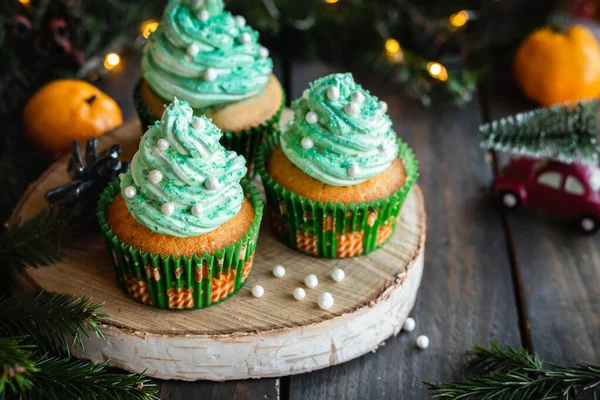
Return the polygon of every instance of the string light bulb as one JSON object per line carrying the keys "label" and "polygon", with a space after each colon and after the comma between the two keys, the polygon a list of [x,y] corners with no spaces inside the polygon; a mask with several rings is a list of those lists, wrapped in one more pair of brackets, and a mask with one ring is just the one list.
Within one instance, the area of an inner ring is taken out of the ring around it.
{"label": "string light bulb", "polygon": [[340,0],[325,0],[326,2],[326,3],[330,4],[334,4],[338,2]]}
{"label": "string light bulb", "polygon": [[120,64],[120,56],[117,54],[113,52],[107,54],[104,60],[104,67],[109,70],[113,69]]}
{"label": "string light bulb", "polygon": [[399,43],[396,39],[392,38],[388,38],[385,42],[385,48],[388,55],[393,56],[401,52],[401,48]]}
{"label": "string light bulb", "polygon": [[18,0],[19,2],[20,3],[24,5],[28,5],[30,4],[30,0]]}
{"label": "string light bulb", "polygon": [[159,24],[158,21],[154,20],[147,20],[142,23],[141,28],[141,33],[143,37],[147,39],[150,35],[153,32],[157,29]]}
{"label": "string light bulb", "polygon": [[448,78],[448,74],[446,68],[441,64],[437,62],[429,62],[427,65],[427,70],[430,75],[432,77],[441,81],[446,81]]}
{"label": "string light bulb", "polygon": [[469,20],[469,14],[466,10],[462,10],[458,12],[454,14],[453,14],[449,17],[449,21],[452,26],[456,28],[459,28],[465,25]]}

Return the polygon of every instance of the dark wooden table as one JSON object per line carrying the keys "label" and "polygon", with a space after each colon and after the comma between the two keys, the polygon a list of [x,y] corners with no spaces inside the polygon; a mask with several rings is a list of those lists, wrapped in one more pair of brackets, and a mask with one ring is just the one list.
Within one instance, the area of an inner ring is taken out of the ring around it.
{"label": "dark wooden table", "polygon": [[[397,134],[412,146],[421,165],[420,185],[424,193],[428,215],[425,272],[417,303],[412,313],[418,324],[415,331],[391,338],[376,352],[344,364],[306,374],[282,378],[218,383],[169,381],[160,383],[160,399],[413,399],[428,398],[422,380],[441,381],[460,377],[464,353],[475,343],[484,344],[490,339],[536,351],[544,359],[559,363],[600,362],[600,262],[599,237],[583,237],[565,223],[543,214],[525,208],[508,215],[491,200],[489,190],[498,162],[478,147],[478,127],[481,123],[535,107],[523,99],[510,82],[483,86],[471,104],[461,109],[451,106],[424,108],[414,100],[404,98],[397,88],[375,77],[359,76],[357,80],[389,104],[389,111]],[[127,118],[135,115],[131,97],[133,85],[140,74],[136,55],[127,55],[119,72],[111,72],[97,84],[119,101]],[[314,63],[294,63],[289,98],[299,97],[310,81],[318,77],[345,69]],[[430,339],[430,347],[422,352],[414,348],[415,337],[425,333]],[[276,62],[275,73],[281,73]]]}

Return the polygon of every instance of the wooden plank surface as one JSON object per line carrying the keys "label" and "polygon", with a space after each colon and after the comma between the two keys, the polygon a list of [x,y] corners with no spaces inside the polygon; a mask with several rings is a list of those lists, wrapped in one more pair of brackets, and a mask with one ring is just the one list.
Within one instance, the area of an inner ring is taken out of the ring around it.
{"label": "wooden plank surface", "polygon": [[[548,361],[560,363],[592,362],[597,364],[600,356],[600,243],[597,236],[583,236],[568,222],[523,206],[514,212],[507,213],[507,231],[511,238],[515,260],[515,269],[522,283],[520,289],[522,293],[527,345]],[[523,99],[512,83],[502,85],[493,85],[486,87],[485,96],[489,104],[490,118],[495,119],[537,107]],[[507,157],[499,156],[503,161]]]}

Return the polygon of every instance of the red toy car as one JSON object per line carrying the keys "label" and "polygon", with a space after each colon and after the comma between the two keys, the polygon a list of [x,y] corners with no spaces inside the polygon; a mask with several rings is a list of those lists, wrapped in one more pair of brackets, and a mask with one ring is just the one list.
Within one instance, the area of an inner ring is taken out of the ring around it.
{"label": "red toy car", "polygon": [[493,188],[493,192],[506,208],[511,209],[517,208],[520,204],[525,204],[577,222],[581,231],[587,234],[595,233],[600,227],[600,169],[592,165],[576,164],[566,164],[554,161],[547,161],[526,157],[512,157],[509,164],[495,180]]}

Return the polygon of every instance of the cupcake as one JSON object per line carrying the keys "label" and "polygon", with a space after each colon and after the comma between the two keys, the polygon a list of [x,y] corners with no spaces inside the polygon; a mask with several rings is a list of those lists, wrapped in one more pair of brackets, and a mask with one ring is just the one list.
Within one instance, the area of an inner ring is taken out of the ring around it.
{"label": "cupcake", "polygon": [[98,204],[98,219],[110,251],[119,285],[129,296],[142,303],[165,309],[196,309],[206,307],[228,298],[241,288],[251,270],[263,208],[262,201],[256,189],[246,182],[240,183],[247,171],[244,158],[232,151],[226,151],[219,142],[222,132],[206,116],[196,117],[189,103],[175,99],[165,110],[160,121],[151,126],[142,137],[138,151],[133,158],[130,171],[120,176],[120,182],[114,181],[103,191]]}
{"label": "cupcake", "polygon": [[368,253],[384,245],[393,233],[400,210],[418,175],[418,165],[411,150],[397,137],[387,112],[387,106],[355,82],[351,74],[335,74],[316,80],[292,106],[294,117],[281,133],[267,138],[259,150],[256,163],[265,188],[269,212],[274,232],[287,246],[315,256],[331,258],[344,258]]}
{"label": "cupcake", "polygon": [[265,135],[274,131],[278,126],[285,99],[281,85],[272,72],[273,63],[269,56],[269,51],[258,43],[258,33],[247,25],[244,18],[224,11],[223,0],[170,0],[157,30],[150,35],[144,47],[141,64],[143,77],[135,87],[134,101],[144,127],[161,118],[165,104],[175,97],[190,102],[195,115],[206,115],[224,132],[221,142],[226,148],[244,156],[248,163],[252,162],[256,148]]}

